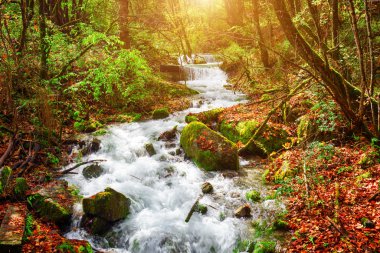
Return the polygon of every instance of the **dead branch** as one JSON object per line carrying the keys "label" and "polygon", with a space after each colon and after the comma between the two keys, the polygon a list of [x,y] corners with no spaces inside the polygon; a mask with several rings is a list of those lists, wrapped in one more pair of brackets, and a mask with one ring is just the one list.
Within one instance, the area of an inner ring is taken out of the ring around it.
{"label": "dead branch", "polygon": [[92,160],[84,162],[83,162],[76,165],[68,169],[64,170],[58,173],[63,175],[66,174],[67,174],[71,172],[77,168],[83,165],[91,163],[97,163],[104,162],[107,160]]}
{"label": "dead branch", "polygon": [[1,156],[0,161],[0,167],[2,167],[7,158],[10,156],[14,149],[15,144],[16,140],[17,139],[15,135],[9,140],[9,143],[7,149],[3,155]]}
{"label": "dead branch", "polygon": [[193,205],[192,206],[185,220],[185,221],[187,224],[190,220],[192,216],[195,211],[200,200],[203,196],[202,193],[197,199]]}

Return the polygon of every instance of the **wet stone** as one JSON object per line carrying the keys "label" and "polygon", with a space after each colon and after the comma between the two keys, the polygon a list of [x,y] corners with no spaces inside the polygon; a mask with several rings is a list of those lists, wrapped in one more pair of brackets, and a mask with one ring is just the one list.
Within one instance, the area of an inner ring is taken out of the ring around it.
{"label": "wet stone", "polygon": [[242,206],[235,210],[235,213],[234,213],[237,218],[246,218],[251,217],[251,209],[249,204],[246,204]]}
{"label": "wet stone", "polygon": [[82,173],[83,175],[86,179],[97,178],[101,176],[103,174],[104,170],[101,166],[97,164],[92,164],[94,165],[89,166],[85,168],[84,168]]}
{"label": "wet stone", "polygon": [[202,184],[201,189],[202,187],[202,191],[205,195],[206,194],[212,193],[213,189],[213,186],[210,184],[212,183],[206,182]]}
{"label": "wet stone", "polygon": [[145,148],[147,152],[149,155],[150,156],[152,156],[156,154],[156,152],[152,143],[147,143],[146,145],[145,143]]}

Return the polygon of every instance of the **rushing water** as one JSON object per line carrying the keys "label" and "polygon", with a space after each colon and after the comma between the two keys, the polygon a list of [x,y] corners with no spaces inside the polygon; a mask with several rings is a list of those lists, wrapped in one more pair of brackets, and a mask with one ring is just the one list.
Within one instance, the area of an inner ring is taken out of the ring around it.
{"label": "rushing water", "polygon": [[[84,159],[103,159],[107,161],[102,164],[106,171],[103,175],[95,179],[87,180],[80,174],[65,178],[71,183],[77,186],[85,197],[93,195],[107,187],[111,187],[132,199],[131,213],[126,220],[119,223],[103,238],[91,236],[78,226],[81,214],[81,204],[76,206],[76,217],[73,222],[72,229],[66,236],[72,239],[82,239],[89,240],[94,247],[109,252],[144,252],[148,253],[163,252],[205,252],[230,253],[239,239],[247,237],[248,229],[246,221],[233,217],[233,210],[243,203],[246,189],[239,187],[233,179],[224,178],[220,173],[206,173],[195,166],[192,162],[185,159],[183,154],[177,155],[179,147],[179,134],[173,143],[167,143],[157,140],[160,134],[171,129],[176,125],[180,131],[186,124],[183,119],[190,112],[199,112],[221,107],[228,107],[240,103],[244,100],[244,95],[227,90],[223,86],[227,84],[227,76],[218,66],[211,62],[208,66],[186,66],[190,79],[185,84],[201,93],[194,98],[192,108],[172,115],[167,119],[155,120],[111,126],[107,135],[101,137],[101,150]],[[208,212],[205,216],[195,212],[188,224],[184,221],[191,207],[201,192],[201,184],[207,181],[214,185],[214,193],[203,197],[199,203],[208,205]],[[144,147],[148,142],[153,144],[157,154],[150,158]]]}

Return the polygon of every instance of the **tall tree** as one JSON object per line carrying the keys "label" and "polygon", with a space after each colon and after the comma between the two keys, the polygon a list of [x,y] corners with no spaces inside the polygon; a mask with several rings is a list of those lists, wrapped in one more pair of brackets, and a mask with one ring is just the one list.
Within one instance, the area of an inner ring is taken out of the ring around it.
{"label": "tall tree", "polygon": [[120,36],[120,40],[124,42],[124,48],[129,49],[131,46],[128,18],[129,14],[129,0],[119,0],[119,20]]}
{"label": "tall tree", "polygon": [[252,11],[254,24],[258,39],[259,48],[261,56],[261,60],[265,68],[269,68],[270,67],[268,50],[267,50],[261,28],[260,21],[260,8],[259,1],[257,0],[252,0]]}

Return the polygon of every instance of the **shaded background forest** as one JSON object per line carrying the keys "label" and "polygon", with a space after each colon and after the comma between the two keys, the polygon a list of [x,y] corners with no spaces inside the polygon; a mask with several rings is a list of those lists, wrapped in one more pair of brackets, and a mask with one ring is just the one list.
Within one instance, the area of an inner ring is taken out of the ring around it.
{"label": "shaded background forest", "polygon": [[158,72],[160,64],[176,62],[177,57],[182,54],[189,55],[201,52],[208,52],[220,55],[236,89],[243,86],[253,94],[268,90],[289,91],[302,81],[309,87],[314,87],[334,100],[353,127],[364,131],[367,136],[377,136],[379,126],[376,82],[378,78],[379,8],[377,1],[336,1],[286,0],[276,1],[213,0],[123,1],[82,0],[62,1],[49,1],[19,0],[21,1],[0,1],[1,24],[1,116],[4,121],[13,122],[13,130],[20,122],[21,115],[29,115],[28,120],[39,131],[62,135],[56,130],[73,123],[77,130],[95,129],[98,123],[96,114],[103,114],[96,107],[105,110],[144,113],[154,107],[154,94],[163,90],[162,80]]}

